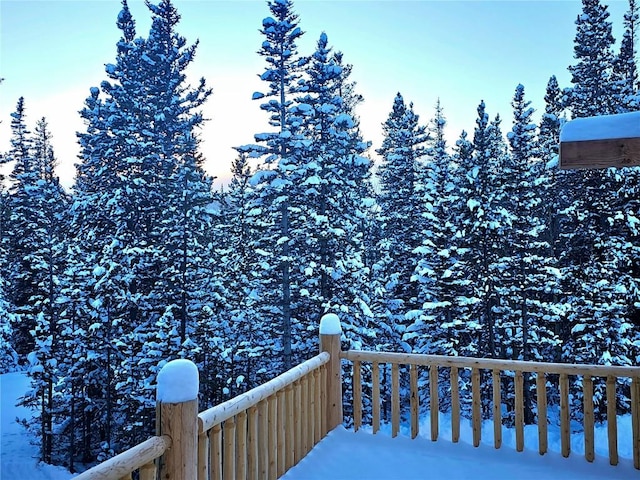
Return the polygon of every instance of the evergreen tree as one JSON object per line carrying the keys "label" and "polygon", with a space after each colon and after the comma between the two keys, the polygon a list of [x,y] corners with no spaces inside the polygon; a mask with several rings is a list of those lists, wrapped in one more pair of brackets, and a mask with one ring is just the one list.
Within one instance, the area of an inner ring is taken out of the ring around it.
{"label": "evergreen tree", "polygon": [[34,345],[30,332],[35,327],[35,317],[30,312],[30,298],[35,287],[29,278],[28,264],[25,259],[29,253],[29,240],[22,232],[28,232],[25,227],[36,223],[37,212],[31,209],[26,187],[36,182],[31,155],[32,145],[31,132],[27,129],[24,97],[17,101],[16,111],[11,114],[11,148],[6,156],[7,161],[14,163],[10,178],[11,187],[7,199],[6,211],[9,215],[6,224],[7,245],[6,250],[8,262],[6,279],[10,295],[9,302],[13,309],[13,346],[23,361],[33,349]]}
{"label": "evergreen tree", "polygon": [[[185,84],[185,70],[193,60],[197,45],[187,46],[186,40],[175,31],[180,17],[170,0],[163,0],[157,5],[147,3],[153,18],[148,38],[136,38],[135,25],[125,0],[117,24],[123,35],[117,45],[116,64],[106,64],[107,81],[102,82],[100,89],[94,87],[81,113],[87,124],[87,132],[79,134],[83,158],[78,167],[74,205],[73,234],[83,242],[72,247],[73,252],[82,252],[80,259],[71,263],[69,274],[84,280],[81,291],[68,291],[69,302],[67,306],[69,327],[86,335],[94,354],[80,366],[69,365],[72,375],[82,375],[87,388],[74,406],[78,414],[74,428],[83,429],[78,447],[87,461],[123,448],[147,436],[153,428],[154,394],[153,384],[157,372],[166,361],[181,355],[198,360],[198,323],[210,321],[215,290],[207,262],[213,261],[210,229],[212,221],[205,208],[211,203],[210,180],[202,171],[202,160],[197,153],[198,144],[197,129],[204,123],[200,108],[211,93],[202,78],[195,88]],[[127,418],[138,418],[125,428],[114,428]],[[78,388],[74,378],[67,378],[65,389]]]}
{"label": "evergreen tree", "polygon": [[559,139],[561,120],[561,116],[563,111],[562,102],[562,95],[555,75],[552,75],[547,84],[545,96],[545,110],[541,117],[538,136],[539,152],[540,158],[546,163],[552,160],[559,152]]}
{"label": "evergreen tree", "polygon": [[[41,448],[40,459],[51,463],[53,448],[52,434],[57,407],[57,395],[55,389],[58,380],[57,359],[61,354],[61,346],[58,341],[59,323],[59,300],[61,284],[61,274],[64,268],[66,221],[66,196],[54,174],[55,160],[51,144],[51,138],[46,121],[42,119],[38,122],[33,137],[26,128],[24,99],[20,98],[12,118],[12,148],[7,157],[15,163],[11,175],[11,186],[7,200],[10,213],[7,223],[10,292],[13,297],[13,312],[2,310],[3,330],[6,335],[10,330],[10,325],[5,325],[7,320],[14,320],[14,344],[18,353],[27,358],[29,366],[27,373],[31,378],[31,389],[23,396],[22,403],[38,410],[29,426],[38,439]],[[12,357],[12,348],[7,353]]]}
{"label": "evergreen tree", "polygon": [[[472,153],[469,158],[459,159],[458,179],[461,196],[459,209],[455,218],[456,232],[454,237],[457,254],[457,276],[456,281],[458,314],[467,319],[465,343],[462,348],[468,355],[494,357],[497,353],[495,308],[497,304],[496,289],[499,285],[501,272],[496,262],[503,247],[504,229],[510,220],[508,213],[503,207],[505,192],[501,190],[502,182],[495,177],[505,170],[506,150],[500,127],[499,116],[491,123],[485,109],[485,105],[482,101],[478,108],[478,116],[474,133]],[[462,144],[463,153],[469,157],[469,149]]]}
{"label": "evergreen tree", "polygon": [[[56,162],[51,143],[51,138],[46,120],[42,118],[36,125],[29,171],[16,176],[18,195],[27,194],[30,209],[37,213],[37,223],[24,224],[23,238],[28,236],[29,254],[22,259],[34,287],[30,299],[31,311],[27,315],[33,315],[35,326],[31,333],[34,339],[34,349],[29,355],[31,383],[32,389],[23,399],[23,403],[41,409],[34,429],[40,437],[41,460],[51,464],[53,457],[53,433],[55,420],[62,420],[58,410],[59,398],[56,388],[58,381],[58,359],[65,353],[59,340],[60,324],[60,299],[66,256],[67,208],[67,197],[55,174]],[[15,211],[20,212],[25,205],[16,206]]]}
{"label": "evergreen tree", "polygon": [[[253,99],[270,99],[259,107],[269,114],[269,124],[277,130],[272,132],[256,134],[255,139],[265,145],[250,145],[239,147],[239,151],[249,153],[251,157],[264,157],[264,163],[256,175],[256,193],[259,197],[265,223],[271,226],[270,231],[263,236],[263,250],[269,253],[271,265],[268,270],[273,273],[271,289],[280,292],[279,299],[273,299],[269,322],[280,327],[272,333],[280,336],[280,347],[271,348],[281,350],[284,369],[292,367],[292,333],[296,320],[292,313],[295,309],[292,293],[297,287],[293,285],[291,261],[291,232],[290,217],[292,213],[291,199],[296,197],[292,176],[301,161],[302,155],[308,144],[302,136],[300,131],[303,117],[307,111],[305,107],[299,108],[293,96],[300,91],[301,69],[307,61],[298,55],[297,42],[304,33],[298,26],[298,16],[294,13],[292,0],[277,0],[267,2],[272,16],[263,19],[261,32],[265,38],[258,53],[265,59],[267,65],[261,77],[268,85],[267,93],[255,92]],[[275,366],[271,371],[277,371],[279,367]]]}
{"label": "evergreen tree", "polygon": [[440,102],[438,99],[434,118],[430,121],[428,130],[429,138],[427,143],[424,182],[422,186],[423,192],[425,227],[422,244],[415,252],[421,255],[413,279],[420,284],[419,299],[422,303],[419,314],[408,329],[404,339],[414,339],[413,349],[418,353],[449,354],[448,344],[450,339],[443,326],[450,321],[451,306],[454,302],[453,289],[450,283],[453,257],[451,250],[453,230],[452,217],[452,209],[456,202],[452,174],[452,159],[448,153],[444,132],[446,122]]}
{"label": "evergreen tree", "polygon": [[[312,294],[313,302],[307,302],[307,309],[313,313],[306,323],[317,322],[320,313],[330,311],[340,312],[348,339],[358,345],[370,343],[372,336],[371,324],[374,315],[371,310],[372,297],[366,264],[363,221],[367,216],[367,208],[372,192],[368,189],[371,161],[362,156],[369,144],[362,140],[354,112],[357,97],[348,79],[350,68],[346,70],[335,62],[342,59],[342,55],[332,56],[326,34],[322,33],[308,67],[307,94],[299,100],[313,109],[305,119],[306,137],[311,141],[305,165],[296,173],[302,175],[301,184],[306,187],[302,202],[308,209],[307,217],[312,220],[311,225],[300,225],[307,231],[300,236],[307,238],[307,247],[300,257],[310,259],[300,262],[308,268],[318,270],[318,274],[310,276],[304,287]],[[342,93],[348,94],[346,99],[342,97]]]}
{"label": "evergreen tree", "polygon": [[[0,168],[0,373],[5,373],[13,370],[17,365],[18,361],[18,357],[12,345],[13,335],[13,316],[11,312],[14,310],[9,301],[9,290],[6,278],[9,267],[8,243],[9,239],[8,234],[9,211],[8,204],[8,194],[5,183],[5,177],[4,172]],[[8,160],[7,156],[0,152],[0,166],[4,166]],[[4,80],[0,77],[0,84]]]}
{"label": "evergreen tree", "polygon": [[[500,305],[496,309],[500,317],[500,326],[504,331],[501,347],[505,358],[527,360],[543,360],[549,358],[558,342],[554,334],[556,316],[552,316],[549,302],[551,293],[559,292],[554,275],[549,272],[556,271],[555,258],[548,257],[549,249],[546,243],[544,219],[541,215],[543,200],[535,184],[544,165],[540,159],[535,136],[536,127],[531,120],[533,110],[525,99],[523,85],[518,85],[512,102],[513,112],[513,126],[508,135],[510,150],[509,162],[504,173],[508,203],[505,204],[511,219],[505,231],[506,241],[505,248],[499,261],[503,274],[499,291]],[[534,422],[532,403],[533,387],[529,375],[525,375],[525,423]]]}
{"label": "evergreen tree", "polygon": [[259,248],[259,238],[267,227],[261,222],[262,214],[251,180],[254,173],[245,154],[239,154],[232,164],[232,178],[227,190],[219,196],[221,221],[216,226],[216,236],[223,239],[218,245],[221,262],[222,277],[228,279],[225,285],[225,301],[223,309],[229,326],[217,333],[224,338],[230,374],[224,380],[231,393],[245,390],[259,385],[271,377],[270,365],[271,345],[270,324],[262,320],[272,315],[264,299],[270,298],[268,284],[264,280],[274,274],[270,270],[269,253]]}
{"label": "evergreen tree", "polygon": [[615,78],[612,71],[614,60],[614,56],[612,48],[615,40],[612,34],[612,24],[608,19],[610,15],[607,5],[602,5],[600,0],[583,0],[582,14],[578,15],[576,22],[577,26],[574,49],[574,57],[577,63],[569,67],[572,77],[573,88],[569,92],[569,106],[574,117],[580,117],[616,113],[615,89]]}
{"label": "evergreen tree", "polygon": [[426,151],[425,143],[428,137],[425,126],[419,125],[419,118],[413,109],[413,104],[406,105],[402,96],[399,92],[395,97],[392,110],[383,126],[384,139],[381,148],[377,150],[383,159],[379,169],[380,191],[379,201],[381,210],[383,238],[387,248],[389,259],[384,272],[387,284],[388,300],[388,309],[392,324],[405,325],[404,317],[407,312],[415,311],[418,306],[416,282],[411,281],[419,259],[414,252],[422,243],[422,233],[426,224],[426,219],[423,215],[425,208],[422,188],[424,172],[422,161]]}
{"label": "evergreen tree", "polygon": [[629,0],[629,9],[624,16],[624,28],[625,28],[618,55],[615,57],[613,65],[613,73],[614,79],[617,85],[616,101],[619,114],[639,109],[637,94],[637,88],[638,76],[636,60],[636,30],[638,19],[638,6],[635,0]]}

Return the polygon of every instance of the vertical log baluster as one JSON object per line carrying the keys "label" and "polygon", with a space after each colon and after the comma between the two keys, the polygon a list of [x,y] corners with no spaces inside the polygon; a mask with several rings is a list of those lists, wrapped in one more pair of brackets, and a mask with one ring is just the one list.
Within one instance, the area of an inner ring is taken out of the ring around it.
{"label": "vertical log baluster", "polygon": [[493,404],[492,411],[493,415],[494,437],[494,448],[497,449],[501,448],[502,442],[502,423],[501,400],[501,389],[500,370],[492,370],[492,382]]}
{"label": "vertical log baluster", "polygon": [[314,405],[314,431],[313,444],[314,446],[320,441],[321,437],[321,414],[322,404],[321,400],[320,383],[320,372],[317,368],[313,373],[313,383],[314,387],[313,391]]}
{"label": "vertical log baluster", "polygon": [[372,421],[373,425],[372,426],[373,434],[375,434],[379,431],[380,425],[380,379],[379,362],[373,362],[372,367]]}
{"label": "vertical log baluster", "polygon": [[640,377],[636,377],[632,379],[631,388],[632,421],[632,446],[634,467],[640,470]]}
{"label": "vertical log baluster", "polygon": [[222,429],[220,424],[216,424],[210,431],[210,444],[209,461],[211,472],[211,480],[223,480],[222,441]]}
{"label": "vertical log baluster", "polygon": [[309,451],[314,447],[314,427],[315,423],[314,416],[314,408],[315,404],[314,399],[314,389],[313,372],[311,372],[306,376],[307,382],[306,381],[307,391],[307,411],[305,432],[306,438],[307,448],[304,454],[306,456]]}
{"label": "vertical log baluster", "polygon": [[321,408],[321,439],[328,433],[328,419],[327,415],[328,405],[328,396],[326,387],[327,385],[327,377],[328,373],[327,366],[323,365],[320,371],[320,380],[321,388],[320,392]]}
{"label": "vertical log baluster", "polygon": [[259,456],[258,435],[258,409],[256,406],[252,406],[248,411],[247,422],[248,426],[247,443],[248,447],[247,456],[247,476],[248,480],[258,480],[258,460]]}
{"label": "vertical log baluster", "polygon": [[[157,474],[155,462],[151,462],[140,468],[139,473],[139,480],[156,480],[156,476]],[[205,451],[205,457],[204,462],[208,467],[207,456]],[[208,448],[208,438],[205,433],[204,436],[207,438],[206,445]],[[204,478],[208,480],[208,477],[202,477]],[[200,477],[197,478],[200,480]]]}
{"label": "vertical log baluster", "polygon": [[[205,432],[198,435],[198,471],[197,469],[198,480],[208,480],[209,468],[209,459],[208,455],[209,447],[209,438],[206,432]],[[141,480],[144,480],[143,472],[141,468],[140,474]]]}
{"label": "vertical log baluster", "polygon": [[567,374],[561,374],[559,379],[560,393],[560,409],[561,431],[561,452],[563,457],[568,457],[570,453],[570,425],[569,402],[569,383]]}
{"label": "vertical log baluster", "polygon": [[361,362],[357,360],[353,362],[352,384],[353,394],[353,415],[354,429],[356,432],[360,429],[362,422],[362,394],[361,371]]}
{"label": "vertical log baluster", "polygon": [[480,379],[480,370],[477,368],[472,368],[472,419],[473,441],[474,447],[478,447],[481,440],[481,402]]}
{"label": "vertical log baluster", "polygon": [[308,446],[307,423],[307,419],[309,415],[308,406],[308,376],[305,376],[299,380],[300,398],[300,402],[299,406],[300,410],[300,454],[298,461],[304,457],[308,451],[309,445]]}
{"label": "vertical log baluster", "polygon": [[289,470],[294,465],[295,449],[294,432],[295,434],[294,415],[295,409],[293,387],[292,385],[288,385],[285,390],[286,418],[286,424],[285,447],[286,452],[285,463],[285,471]]}
{"label": "vertical log baluster", "polygon": [[538,419],[537,421],[538,425],[538,434],[539,454],[544,455],[548,449],[548,429],[547,406],[546,375],[539,371],[536,375],[536,390]]}
{"label": "vertical log baluster", "polygon": [[429,366],[429,380],[430,402],[430,411],[431,441],[437,441],[439,434],[439,403],[438,380],[438,367],[436,364]]}
{"label": "vertical log baluster", "polygon": [[524,409],[523,380],[523,375],[522,371],[516,371],[514,379],[515,381],[515,414],[516,452],[522,452],[524,449]]}
{"label": "vertical log baluster", "polygon": [[277,445],[278,422],[277,413],[277,400],[275,395],[271,395],[267,400],[268,436],[267,443],[268,441],[268,455],[269,459],[268,466],[268,478],[274,480],[278,478],[277,471],[277,454],[278,456]]}
{"label": "vertical log baluster", "polygon": [[259,478],[263,479],[267,478],[268,473],[269,457],[270,453],[268,444],[269,438],[268,409],[267,400],[263,400],[258,403],[258,449],[259,453],[258,460],[258,472]]}
{"label": "vertical log baluster", "polygon": [[616,407],[617,403],[616,398],[616,377],[612,376],[608,376],[606,380],[607,415],[608,452],[610,464],[614,466],[619,463],[617,437],[617,411]]}
{"label": "vertical log baluster", "polygon": [[302,457],[302,420],[301,415],[302,405],[301,384],[299,380],[294,383],[293,393],[294,395],[294,465],[300,461]]}
{"label": "vertical log baluster", "polygon": [[585,457],[588,462],[593,462],[595,456],[594,445],[594,416],[593,393],[593,382],[591,376],[585,375],[583,378],[583,421],[585,449]]}
{"label": "vertical log baluster", "polygon": [[418,380],[418,370],[416,365],[412,364],[410,366],[410,411],[411,433],[411,437],[412,439],[416,438],[419,432],[419,403]]}
{"label": "vertical log baluster", "polygon": [[452,442],[455,443],[459,442],[460,432],[460,410],[459,387],[459,372],[458,367],[451,367],[450,375],[451,391],[451,403],[452,425]]}
{"label": "vertical log baluster", "polygon": [[287,421],[285,399],[285,390],[281,390],[276,393],[277,417],[277,478],[281,477],[285,473],[286,455],[286,441],[285,437],[286,433],[286,423]]}
{"label": "vertical log baluster", "polygon": [[399,432],[400,408],[399,376],[399,364],[392,364],[392,397],[391,401],[392,411],[392,437],[396,437]]}
{"label": "vertical log baluster", "polygon": [[236,478],[247,478],[247,472],[246,465],[247,461],[247,442],[246,438],[247,434],[247,415],[245,410],[237,414],[236,437]]}
{"label": "vertical log baluster", "polygon": [[224,449],[223,476],[224,480],[236,480],[235,462],[236,458],[235,451],[235,418],[232,417],[224,421],[224,435],[223,433]]}

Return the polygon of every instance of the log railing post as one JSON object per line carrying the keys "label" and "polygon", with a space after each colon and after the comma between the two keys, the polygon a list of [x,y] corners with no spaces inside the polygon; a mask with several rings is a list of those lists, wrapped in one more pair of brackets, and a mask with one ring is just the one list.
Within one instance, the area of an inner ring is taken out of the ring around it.
{"label": "log railing post", "polygon": [[198,399],[199,382],[197,366],[188,360],[181,359],[168,362],[160,371],[157,378],[157,436],[167,435],[172,439],[171,446],[165,453],[161,460],[160,473],[159,478],[166,480],[197,480],[198,452]]}
{"label": "log railing post", "polygon": [[328,364],[327,379],[325,388],[327,393],[327,410],[326,414],[327,422],[327,433],[343,423],[342,388],[342,383],[341,360],[340,356],[341,350],[341,346],[340,342],[342,330],[338,316],[334,314],[326,314],[321,318],[320,325],[320,352],[328,352],[330,355],[330,360]]}

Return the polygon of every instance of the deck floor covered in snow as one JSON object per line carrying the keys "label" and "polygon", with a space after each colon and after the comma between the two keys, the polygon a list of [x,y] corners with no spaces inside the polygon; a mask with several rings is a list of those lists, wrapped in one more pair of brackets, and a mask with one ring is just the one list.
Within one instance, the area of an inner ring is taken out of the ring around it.
{"label": "deck floor covered in snow", "polygon": [[403,435],[393,438],[383,432],[376,435],[362,431],[355,433],[339,426],[324,439],[296,466],[291,469],[283,478],[287,480],[368,479],[383,479],[510,480],[547,480],[558,479],[565,480],[640,479],[640,471],[634,469],[630,459],[621,459],[619,466],[611,467],[607,458],[597,457],[594,463],[588,463],[583,456],[575,454],[566,459],[556,452],[550,452],[543,456],[529,450],[519,453],[508,447],[497,450],[491,446],[483,444],[476,448],[466,442],[455,443],[442,439],[435,442],[420,437],[413,440]]}

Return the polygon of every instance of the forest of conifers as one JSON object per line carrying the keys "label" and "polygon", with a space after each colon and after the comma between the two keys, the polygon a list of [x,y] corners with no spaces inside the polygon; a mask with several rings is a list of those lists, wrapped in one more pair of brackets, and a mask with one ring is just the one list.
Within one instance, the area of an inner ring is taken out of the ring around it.
{"label": "forest of conifers", "polygon": [[[634,49],[638,18],[635,0],[630,0],[621,41],[615,44],[608,9],[598,0],[583,0],[583,12],[577,18],[571,85],[562,88],[550,75],[541,121],[536,125],[523,85],[515,85],[510,116],[491,116],[480,101],[474,131],[462,133],[454,143],[444,139],[445,106],[438,104],[431,119],[424,123],[399,92],[383,125],[384,141],[375,151],[381,159],[374,174],[371,143],[362,138],[356,109],[362,98],[350,76],[352,67],[321,33],[314,52],[299,52],[295,44],[303,34],[291,0],[267,0],[269,14],[261,23],[264,90],[252,96],[270,118],[253,145],[238,146],[230,184],[215,192],[198,150],[201,108],[212,92],[203,79],[195,88],[185,83],[185,72],[197,50],[178,34],[179,15],[170,0],[149,5],[153,23],[147,37],[139,36],[125,0],[116,21],[121,33],[113,61],[106,65],[104,83],[91,89],[81,114],[87,128],[78,134],[81,154],[72,191],[64,191],[56,176],[52,139],[44,118],[31,129],[25,117],[26,100],[20,98],[11,119],[11,149],[1,155],[12,171],[2,182],[0,215],[0,373],[20,368],[29,374],[32,386],[22,400],[38,412],[27,426],[41,446],[42,461],[75,467],[104,459],[146,438],[154,429],[156,373],[168,360],[181,357],[195,361],[201,374],[200,408],[211,406],[265,381],[317,351],[317,325],[324,312],[338,313],[343,325],[343,347],[435,354],[636,366],[640,358],[640,172],[636,169],[572,171],[558,170],[559,131],[565,119],[640,110]],[[618,411],[629,410],[629,385],[619,382]],[[603,408],[604,384],[596,383],[595,409]],[[572,385],[572,401],[581,404],[581,387]],[[463,374],[460,393],[469,390]]]}

